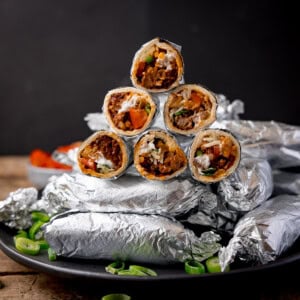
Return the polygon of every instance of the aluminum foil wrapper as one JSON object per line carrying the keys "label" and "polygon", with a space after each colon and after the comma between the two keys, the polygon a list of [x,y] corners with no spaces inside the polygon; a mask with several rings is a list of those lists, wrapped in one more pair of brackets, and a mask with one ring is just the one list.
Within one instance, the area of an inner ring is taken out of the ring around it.
{"label": "aluminum foil wrapper", "polygon": [[3,222],[6,226],[17,229],[26,229],[32,225],[31,214],[32,211],[31,206],[37,201],[38,197],[38,193],[37,189],[33,188],[23,188],[10,193],[8,197],[4,200],[0,202],[0,222]]}
{"label": "aluminum foil wrapper", "polygon": [[80,147],[76,147],[76,148],[71,149],[66,152],[64,152],[54,151],[51,156],[52,156],[53,159],[63,164],[65,164],[71,166],[72,166],[73,170],[79,171],[79,168],[77,162],[77,156],[79,148]]}
{"label": "aluminum foil wrapper", "polygon": [[274,170],[273,173],[274,186],[274,190],[273,193],[277,195],[282,194],[289,194],[300,195],[300,173],[290,172],[285,171],[281,170]]}
{"label": "aluminum foil wrapper", "polygon": [[185,179],[173,179],[165,182],[149,181],[141,177],[125,176],[121,177],[116,181],[103,180],[78,173],[64,174],[58,177],[53,177],[44,189],[41,200],[39,200],[34,208],[38,210],[43,210],[52,215],[56,213],[72,209],[106,212],[131,212],[147,214],[156,214],[172,216],[177,216],[185,214],[193,209],[198,207],[199,203],[205,199],[209,200],[213,195],[204,185],[196,184],[191,180]]}
{"label": "aluminum foil wrapper", "polygon": [[191,231],[187,229],[180,223],[161,216],[113,213],[87,213],[79,213],[63,215],[54,218],[44,227],[44,236],[50,245],[58,255],[66,257],[92,259],[127,260],[139,262],[165,264],[179,262],[183,262],[189,259],[195,259],[201,261],[211,256],[219,250],[220,246],[219,242],[220,236],[212,232],[206,232],[199,238]]}
{"label": "aluminum foil wrapper", "polygon": [[220,182],[218,186],[218,193],[220,196],[230,209],[242,212],[248,212],[266,200],[272,195],[273,189],[273,180],[272,171],[269,163],[265,160],[246,157],[242,159],[238,168],[234,173]]}
{"label": "aluminum foil wrapper", "polygon": [[242,154],[251,157],[264,159],[268,160],[272,167],[273,168],[280,168],[300,166],[300,126],[294,126],[273,121],[261,121],[239,120],[226,120],[222,121],[217,121],[211,125],[215,128],[223,128],[232,132],[240,141],[242,148]]}
{"label": "aluminum foil wrapper", "polygon": [[236,257],[241,260],[264,264],[273,261],[287,250],[297,239],[300,235],[300,196],[290,195],[279,195],[265,202],[260,206],[246,214],[237,224],[234,231],[234,235],[226,247],[221,248],[219,255],[220,263],[224,271],[226,266],[233,262]]}

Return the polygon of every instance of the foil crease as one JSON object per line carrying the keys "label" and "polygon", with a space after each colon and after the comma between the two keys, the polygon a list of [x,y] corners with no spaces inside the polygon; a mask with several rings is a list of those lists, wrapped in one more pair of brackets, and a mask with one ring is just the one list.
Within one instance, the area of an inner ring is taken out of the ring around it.
{"label": "foil crease", "polygon": [[273,189],[273,181],[272,170],[269,163],[265,160],[246,157],[242,159],[238,168],[234,173],[220,182],[218,186],[218,193],[223,200],[228,206],[231,209],[242,212],[248,212],[266,200],[272,195]]}
{"label": "foil crease", "polygon": [[196,259],[201,261],[211,256],[219,250],[220,246],[219,242],[220,236],[212,232],[206,232],[199,238],[191,231],[187,229],[180,223],[158,215],[146,215],[111,213],[95,213],[87,212],[85,213],[79,213],[63,215],[54,218],[44,227],[44,236],[50,245],[58,255],[66,257],[89,259],[102,259],[117,260],[164,264],[178,262],[183,262],[189,259]]}
{"label": "foil crease", "polygon": [[117,181],[103,180],[78,173],[65,174],[58,177],[52,177],[42,193],[42,198],[36,204],[35,209],[41,209],[52,215],[59,212],[72,209],[107,212],[133,212],[147,214],[157,214],[175,216],[185,214],[198,206],[201,199],[209,199],[214,196],[204,185],[196,184],[191,180],[185,179],[173,179],[165,182],[149,181],[141,177],[126,176],[120,177]]}
{"label": "foil crease", "polygon": [[272,167],[273,168],[280,168],[300,166],[300,126],[295,126],[273,121],[261,121],[239,120],[224,120],[222,121],[217,121],[211,125],[213,127],[226,129],[232,132],[240,141],[242,148],[242,155],[268,160]]}
{"label": "foil crease", "polygon": [[38,193],[37,189],[33,188],[22,188],[10,193],[8,197],[4,200],[0,202],[0,222],[3,222],[6,226],[17,229],[25,229],[31,226],[32,222],[30,212],[31,214],[31,206],[37,201],[38,197]]}
{"label": "foil crease", "polygon": [[265,202],[260,206],[251,211],[241,218],[235,228],[233,236],[226,247],[221,247],[219,254],[220,263],[223,271],[237,257],[241,260],[264,264],[273,261],[291,246],[296,241],[300,234],[300,196],[290,195],[279,195]]}

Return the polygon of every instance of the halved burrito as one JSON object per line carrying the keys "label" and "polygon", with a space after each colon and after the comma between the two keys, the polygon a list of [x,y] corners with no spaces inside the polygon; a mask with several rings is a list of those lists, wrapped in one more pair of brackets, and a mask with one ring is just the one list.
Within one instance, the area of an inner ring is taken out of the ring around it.
{"label": "halved burrito", "polygon": [[132,87],[123,87],[121,88],[113,89],[106,94],[103,107],[104,113],[108,122],[112,129],[121,135],[130,136],[136,135],[144,131],[151,123],[156,111],[156,105],[148,92]]}
{"label": "halved burrito", "polygon": [[170,131],[184,135],[189,135],[197,133],[201,129],[210,125],[216,120],[216,115],[217,101],[215,96],[208,90],[196,84],[186,84],[178,87],[170,93],[164,107],[164,118],[166,126]]}
{"label": "halved burrito", "polygon": [[169,42],[159,38],[155,38],[142,46],[136,53],[134,57],[131,69],[131,80],[134,86],[140,88],[145,89],[151,92],[162,92],[167,91],[179,85],[179,82],[183,75],[183,59],[179,51]]}
{"label": "halved burrito", "polygon": [[78,154],[77,159],[80,170],[85,174],[100,178],[116,178],[122,174],[126,169],[129,163],[129,153],[126,145],[122,138],[115,133],[108,131],[100,131],[95,133],[85,140],[82,144],[78,150]]}
{"label": "halved burrito", "polygon": [[238,141],[230,132],[219,129],[207,129],[199,132],[195,137],[192,143],[189,155],[189,164],[192,175],[198,181],[205,183],[210,183],[219,181],[223,179],[234,172],[238,165],[239,165],[241,153],[240,149],[240,145]]}
{"label": "halved burrito", "polygon": [[138,172],[144,177],[150,180],[166,180],[179,175],[187,168],[187,159],[185,154],[174,138],[166,132],[162,130],[153,130],[144,134],[137,142],[134,147],[134,164]]}

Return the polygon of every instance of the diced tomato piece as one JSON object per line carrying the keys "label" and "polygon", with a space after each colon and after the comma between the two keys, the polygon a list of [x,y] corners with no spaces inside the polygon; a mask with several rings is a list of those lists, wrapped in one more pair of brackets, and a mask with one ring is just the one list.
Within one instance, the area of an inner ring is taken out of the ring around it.
{"label": "diced tomato piece", "polygon": [[96,167],[94,161],[90,160],[92,159],[83,158],[84,157],[80,158],[80,162],[88,168],[89,168],[95,171],[96,169]]}
{"label": "diced tomato piece", "polygon": [[196,106],[200,106],[201,102],[201,98],[196,92],[192,91],[191,94],[191,98],[194,103],[198,105]]}
{"label": "diced tomato piece", "polygon": [[129,113],[131,122],[134,129],[138,129],[142,127],[145,123],[147,120],[147,113],[144,109],[140,109],[130,108]]}

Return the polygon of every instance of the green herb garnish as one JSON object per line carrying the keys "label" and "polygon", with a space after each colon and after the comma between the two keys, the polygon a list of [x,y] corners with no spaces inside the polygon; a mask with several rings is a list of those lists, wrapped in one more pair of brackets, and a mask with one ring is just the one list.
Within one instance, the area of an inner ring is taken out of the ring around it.
{"label": "green herb garnish", "polygon": [[202,170],[202,174],[206,176],[210,176],[214,174],[216,172],[216,168],[212,167],[209,168],[204,170]]}
{"label": "green herb garnish", "polygon": [[178,110],[175,114],[174,112],[174,115],[177,116],[187,113],[189,111],[187,109],[183,109],[179,111]]}

